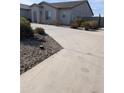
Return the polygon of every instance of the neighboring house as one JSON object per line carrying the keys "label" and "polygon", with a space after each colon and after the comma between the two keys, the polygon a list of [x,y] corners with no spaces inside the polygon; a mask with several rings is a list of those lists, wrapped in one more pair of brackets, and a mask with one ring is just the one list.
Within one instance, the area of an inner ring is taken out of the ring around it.
{"label": "neighboring house", "polygon": [[20,4],[21,5],[20,8],[20,15],[26,17],[32,21],[32,22],[37,23],[53,24],[58,23],[64,25],[68,25],[73,21],[78,18],[87,17],[92,17],[93,15],[93,13],[88,1],[89,0],[84,0],[80,1],[74,1],[68,2],[52,3],[42,2],[38,4],[32,4],[31,6]]}
{"label": "neighboring house", "polygon": [[28,5],[20,4],[20,15],[27,18],[31,20],[31,9]]}

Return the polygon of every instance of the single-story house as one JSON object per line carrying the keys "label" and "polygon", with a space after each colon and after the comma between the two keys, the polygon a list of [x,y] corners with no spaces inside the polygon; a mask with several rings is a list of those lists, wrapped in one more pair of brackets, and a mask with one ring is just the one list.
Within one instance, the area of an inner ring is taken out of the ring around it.
{"label": "single-story house", "polygon": [[92,17],[94,15],[89,3],[88,0],[82,0],[80,1],[72,1],[66,2],[52,3],[44,2],[44,1],[38,4],[33,4],[29,6],[29,5],[20,4],[20,15],[25,17],[29,19],[33,22],[36,23],[53,24],[58,23],[64,25],[68,25],[73,21],[78,18],[87,17]]}

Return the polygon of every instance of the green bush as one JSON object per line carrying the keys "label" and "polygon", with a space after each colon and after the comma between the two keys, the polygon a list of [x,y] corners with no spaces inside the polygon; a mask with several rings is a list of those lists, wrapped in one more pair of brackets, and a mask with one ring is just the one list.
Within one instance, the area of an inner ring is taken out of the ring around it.
{"label": "green bush", "polygon": [[87,21],[83,23],[83,25],[86,31],[87,30],[92,29],[90,30],[94,29],[92,30],[96,30],[100,27],[98,27],[98,23],[95,21]]}
{"label": "green bush", "polygon": [[46,34],[44,29],[40,27],[37,27],[34,31],[34,33],[39,33],[37,34],[45,35]]}
{"label": "green bush", "polygon": [[26,38],[34,37],[33,36],[33,31],[31,27],[30,23],[26,18],[22,17],[20,19],[20,37],[21,39]]}
{"label": "green bush", "polygon": [[80,27],[85,27],[85,22],[87,21],[82,20],[80,24]]}

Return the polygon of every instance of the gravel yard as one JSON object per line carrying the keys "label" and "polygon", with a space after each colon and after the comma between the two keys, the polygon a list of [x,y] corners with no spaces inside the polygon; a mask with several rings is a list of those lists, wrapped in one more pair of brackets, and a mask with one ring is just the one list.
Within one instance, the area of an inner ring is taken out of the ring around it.
{"label": "gravel yard", "polygon": [[[30,69],[34,66],[41,62],[50,56],[62,49],[62,47],[53,39],[49,36],[47,35],[43,35],[35,34],[34,38],[27,39],[23,40],[21,40],[20,45],[20,74],[21,74]],[[40,48],[40,45],[43,45],[43,49]]]}

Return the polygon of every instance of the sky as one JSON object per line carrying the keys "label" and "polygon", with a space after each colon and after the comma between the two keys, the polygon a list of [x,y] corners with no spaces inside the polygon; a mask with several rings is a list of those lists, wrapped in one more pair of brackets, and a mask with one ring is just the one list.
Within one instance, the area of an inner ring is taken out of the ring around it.
{"label": "sky", "polygon": [[[99,16],[97,15],[101,14],[99,15],[104,16],[104,0],[88,0],[90,4],[92,9],[95,16]],[[24,4],[30,5],[34,3],[38,3],[43,1],[50,2],[58,2],[71,1],[77,1],[75,0],[20,0],[21,3]],[[76,0],[78,1],[80,0]]]}

